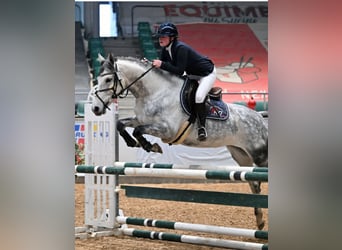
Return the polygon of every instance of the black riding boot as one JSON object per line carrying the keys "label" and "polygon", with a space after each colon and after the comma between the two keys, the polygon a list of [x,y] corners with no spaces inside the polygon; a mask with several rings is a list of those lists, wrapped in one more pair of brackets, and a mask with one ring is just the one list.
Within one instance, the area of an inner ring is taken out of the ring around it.
{"label": "black riding boot", "polygon": [[198,139],[199,141],[203,141],[206,140],[207,136],[207,132],[205,127],[206,115],[205,102],[201,103],[195,103],[195,109],[198,121]]}

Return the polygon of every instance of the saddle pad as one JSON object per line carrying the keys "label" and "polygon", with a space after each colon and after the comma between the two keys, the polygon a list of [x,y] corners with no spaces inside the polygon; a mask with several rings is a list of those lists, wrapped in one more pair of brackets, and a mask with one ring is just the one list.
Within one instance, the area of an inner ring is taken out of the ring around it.
{"label": "saddle pad", "polygon": [[207,117],[208,119],[227,120],[229,116],[228,107],[226,103],[225,103],[221,100],[214,100],[209,98],[206,105],[208,109]]}
{"label": "saddle pad", "polygon": [[[196,81],[192,81],[188,79],[185,79],[185,80],[180,93],[180,102],[183,109],[185,113],[191,116],[192,111],[191,108],[191,104],[195,102],[194,101],[195,94],[198,84]],[[206,103],[207,117],[205,118],[209,119],[220,120],[227,120],[229,116],[228,105],[221,100],[216,100],[212,99],[208,96]]]}

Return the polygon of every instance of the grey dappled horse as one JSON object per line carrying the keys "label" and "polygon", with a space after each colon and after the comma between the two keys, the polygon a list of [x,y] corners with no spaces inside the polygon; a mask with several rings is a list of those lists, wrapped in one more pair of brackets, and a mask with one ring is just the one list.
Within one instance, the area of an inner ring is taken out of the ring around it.
{"label": "grey dappled horse", "polygon": [[[131,118],[121,119],[117,122],[117,129],[129,147],[141,147],[150,152],[162,152],[158,144],[152,144],[143,137],[144,133],[161,138],[166,143],[174,142],[190,116],[184,112],[180,103],[180,93],[184,80],[183,78],[152,67],[151,63],[134,58],[124,57],[115,58],[110,53],[106,59],[100,55],[98,59],[101,63],[100,73],[97,79],[99,84],[91,91],[92,101],[92,110],[96,116],[104,114],[110,103],[117,97],[124,97],[128,90],[132,93],[136,100],[134,111],[136,116]],[[241,166],[253,166],[268,167],[268,126],[261,114],[242,105],[228,103],[229,117],[225,122],[211,119],[206,119],[206,125],[208,136],[205,141],[197,141],[197,123],[192,124],[184,135],[182,135],[181,144],[194,147],[217,147],[226,146],[234,160]],[[255,212],[258,228],[262,229],[264,225],[262,218],[262,212],[260,208],[255,208]],[[249,182],[252,192],[256,194],[260,193],[260,182]],[[134,128],[132,136],[126,131],[126,127]]]}

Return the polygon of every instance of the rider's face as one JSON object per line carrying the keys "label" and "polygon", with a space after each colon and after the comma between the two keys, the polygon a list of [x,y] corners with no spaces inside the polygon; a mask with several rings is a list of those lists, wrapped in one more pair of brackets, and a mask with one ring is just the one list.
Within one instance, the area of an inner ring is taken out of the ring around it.
{"label": "rider's face", "polygon": [[164,47],[169,45],[169,44],[172,40],[172,38],[167,36],[163,37],[159,37],[159,43],[161,47]]}

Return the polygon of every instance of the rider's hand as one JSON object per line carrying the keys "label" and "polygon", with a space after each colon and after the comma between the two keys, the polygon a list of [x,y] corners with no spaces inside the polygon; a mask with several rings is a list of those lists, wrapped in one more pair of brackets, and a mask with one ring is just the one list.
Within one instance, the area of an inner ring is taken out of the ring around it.
{"label": "rider's hand", "polygon": [[156,59],[152,61],[152,65],[157,68],[160,68],[162,63],[162,61],[157,59]]}

